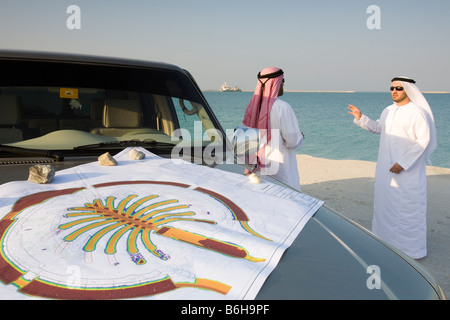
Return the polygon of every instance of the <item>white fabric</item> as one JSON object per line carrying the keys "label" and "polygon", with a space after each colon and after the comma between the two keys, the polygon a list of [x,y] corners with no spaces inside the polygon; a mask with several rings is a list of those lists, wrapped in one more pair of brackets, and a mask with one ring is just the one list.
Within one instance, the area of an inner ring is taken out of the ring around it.
{"label": "white fabric", "polygon": [[[95,162],[57,172],[51,184],[41,185],[25,181],[11,182],[0,186],[0,299],[25,299],[41,297],[64,299],[109,299],[127,298],[188,300],[201,299],[254,299],[270,272],[275,268],[283,253],[292,243],[312,215],[319,209],[323,202],[295,191],[266,182],[252,184],[245,175],[227,172],[193,164],[180,160],[163,159],[143,149],[138,149],[147,155],[142,161],[130,160],[128,148],[115,156],[118,166],[101,166]],[[162,281],[168,283],[163,292],[148,291],[149,286]],[[243,256],[232,256],[223,249],[234,245]],[[127,226],[116,230],[113,222]],[[116,235],[123,230],[129,230],[120,237]],[[93,229],[88,228],[97,223],[103,224]],[[145,220],[141,217],[150,215],[152,220]],[[137,228],[146,225],[141,231]]]}
{"label": "white fabric", "polygon": [[281,181],[294,188],[300,190],[299,174],[295,149],[299,147],[303,144],[304,140],[299,128],[297,119],[290,105],[286,102],[277,98],[272,107],[270,115],[270,124],[272,132],[271,139],[266,150],[266,168],[263,168],[263,173],[273,176]]}
{"label": "white fabric", "polygon": [[[402,250],[413,258],[417,259],[426,256],[426,222],[427,192],[425,164],[425,152],[430,140],[430,129],[424,110],[412,103],[400,107],[394,104],[384,109],[379,120],[375,121],[363,115],[360,120],[354,119],[354,123],[371,132],[381,134],[376,170],[374,194],[374,211],[372,227],[372,231],[382,239]],[[396,162],[405,169],[399,174],[391,173],[390,169]]]}
{"label": "white fabric", "polygon": [[[408,97],[413,103],[421,108],[425,112],[429,124],[430,132],[430,141],[427,148],[425,152],[426,154],[426,158],[427,162],[431,165],[431,155],[437,147],[437,136],[435,123],[433,114],[431,109],[426,99],[422,93],[416,85],[412,83],[405,81],[399,81],[405,89],[406,93]],[[402,78],[407,78],[406,76]]]}

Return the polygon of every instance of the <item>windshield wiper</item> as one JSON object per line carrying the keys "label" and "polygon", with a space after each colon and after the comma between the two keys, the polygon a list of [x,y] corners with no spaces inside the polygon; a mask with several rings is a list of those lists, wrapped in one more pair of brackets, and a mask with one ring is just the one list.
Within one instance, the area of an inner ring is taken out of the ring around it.
{"label": "windshield wiper", "polygon": [[75,147],[74,150],[95,149],[107,148],[136,147],[168,147],[173,148],[174,144],[163,142],[159,142],[155,140],[151,139],[147,139],[145,140],[133,140],[117,141],[103,142],[92,144]]}
{"label": "windshield wiper", "polygon": [[33,156],[49,158],[54,159],[57,161],[63,161],[64,159],[64,153],[61,151],[44,150],[34,149],[30,149],[17,147],[2,145],[0,145],[0,151],[10,152],[11,153],[24,155],[29,156]]}

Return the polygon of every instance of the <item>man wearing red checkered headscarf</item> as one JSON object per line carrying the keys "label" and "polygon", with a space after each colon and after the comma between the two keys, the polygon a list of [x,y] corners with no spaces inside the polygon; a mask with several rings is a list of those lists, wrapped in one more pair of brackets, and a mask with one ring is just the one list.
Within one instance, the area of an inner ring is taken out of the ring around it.
{"label": "man wearing red checkered headscarf", "polygon": [[304,138],[299,128],[298,122],[290,104],[277,98],[283,94],[284,78],[284,73],[281,69],[272,67],[262,70],[258,75],[258,82],[253,97],[248,105],[244,116],[243,125],[252,128],[258,128],[260,136],[260,148],[257,154],[258,159],[258,163],[261,173],[272,176],[292,187],[300,190],[299,176],[295,149],[303,144]]}

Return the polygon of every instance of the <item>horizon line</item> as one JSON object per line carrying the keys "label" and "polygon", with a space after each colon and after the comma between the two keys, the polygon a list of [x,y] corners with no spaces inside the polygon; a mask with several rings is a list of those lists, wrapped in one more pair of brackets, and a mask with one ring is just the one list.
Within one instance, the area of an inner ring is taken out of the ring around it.
{"label": "horizon line", "polygon": [[[289,93],[287,92],[300,93],[355,93],[362,92],[381,93],[388,93],[388,91],[366,91],[360,90],[362,91],[350,90],[284,90],[284,92]],[[422,93],[429,94],[450,94],[450,91],[422,91]],[[221,92],[220,90],[216,89],[206,89],[200,91],[207,92]],[[243,90],[239,91],[231,92],[232,93],[241,92],[254,92],[254,90]],[[226,93],[230,93],[230,92],[223,92]]]}

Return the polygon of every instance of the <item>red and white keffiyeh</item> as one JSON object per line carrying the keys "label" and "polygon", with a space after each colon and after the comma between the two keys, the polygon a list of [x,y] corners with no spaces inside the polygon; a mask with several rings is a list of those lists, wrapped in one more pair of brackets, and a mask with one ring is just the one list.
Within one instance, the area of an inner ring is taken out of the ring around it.
{"label": "red and white keffiyeh", "polygon": [[260,133],[260,140],[262,147],[258,153],[258,157],[264,157],[264,146],[268,144],[271,140],[270,119],[270,112],[273,105],[279,94],[279,91],[284,79],[283,71],[281,69],[274,67],[269,67],[261,71],[258,75],[258,82],[253,96],[248,105],[244,115],[243,124],[244,125],[250,128],[257,128]]}

